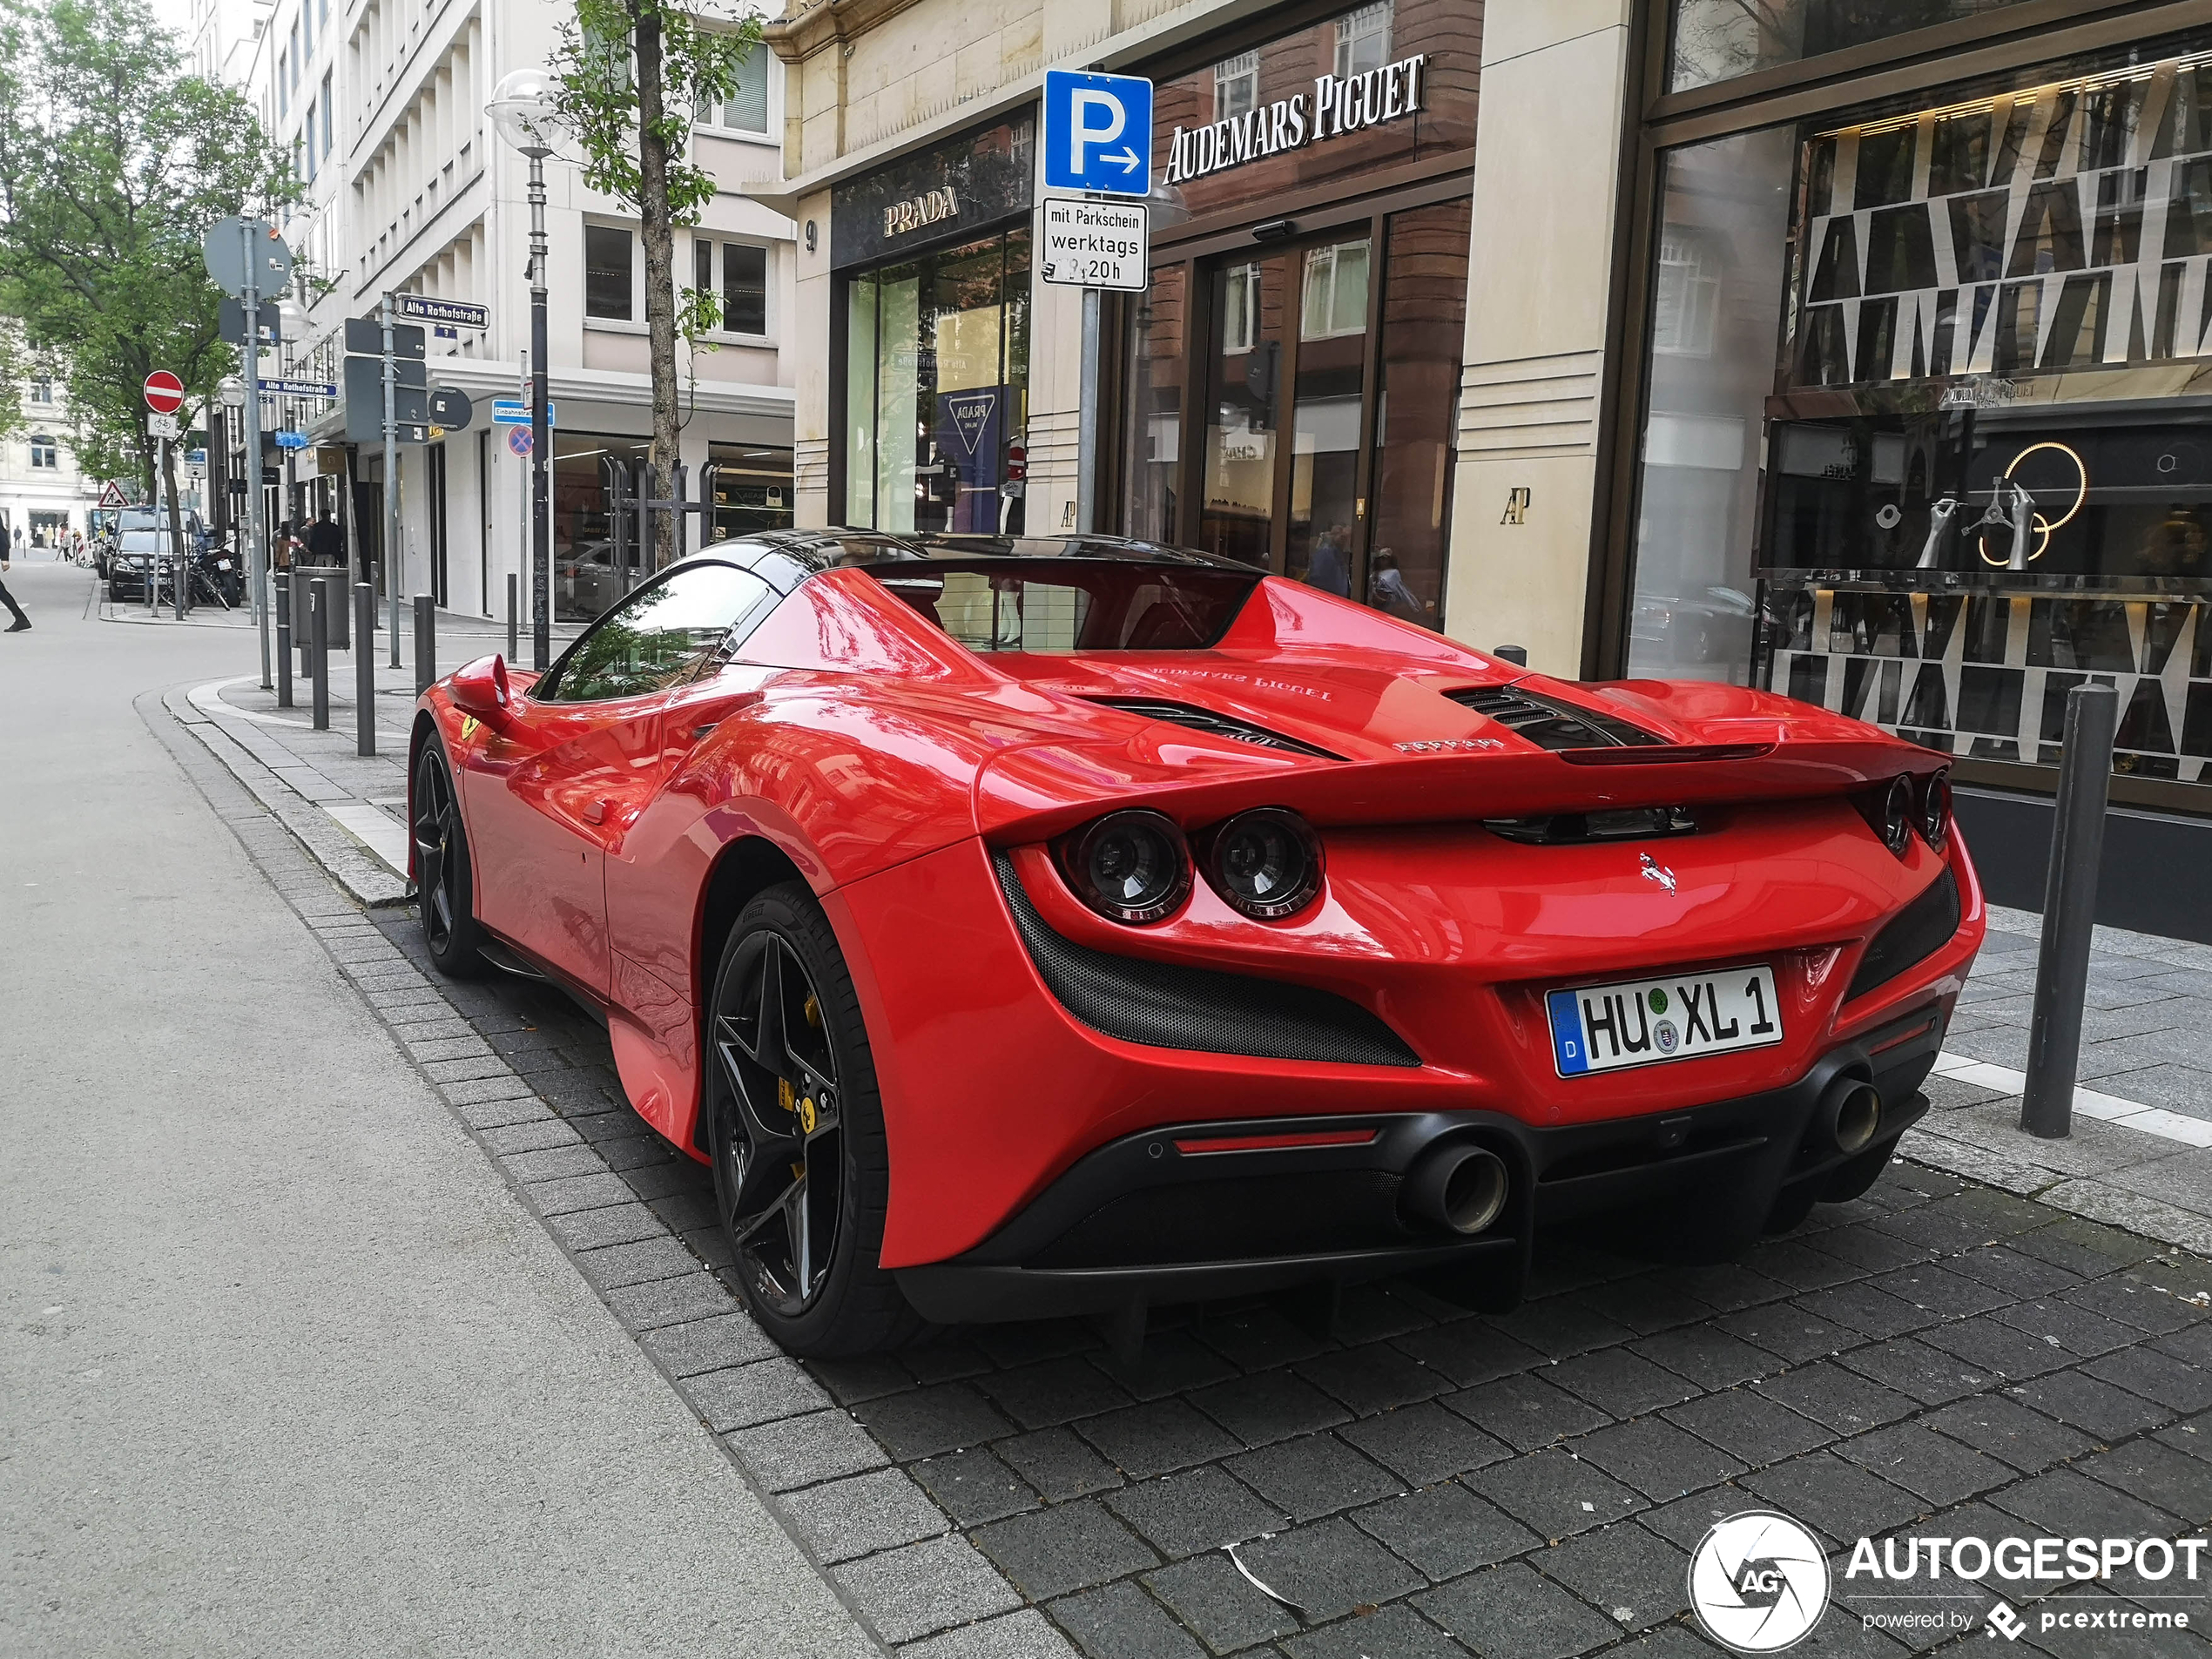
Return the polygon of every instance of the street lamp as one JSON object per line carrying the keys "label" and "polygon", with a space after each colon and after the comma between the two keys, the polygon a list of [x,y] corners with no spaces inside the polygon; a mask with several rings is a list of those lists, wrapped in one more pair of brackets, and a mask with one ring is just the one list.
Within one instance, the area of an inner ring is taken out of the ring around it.
{"label": "street lamp", "polygon": [[533,666],[542,671],[550,665],[550,557],[549,389],[544,160],[553,152],[558,133],[555,78],[544,69],[525,67],[510,71],[497,83],[487,111],[503,139],[529,161],[531,324],[531,578],[533,602]]}

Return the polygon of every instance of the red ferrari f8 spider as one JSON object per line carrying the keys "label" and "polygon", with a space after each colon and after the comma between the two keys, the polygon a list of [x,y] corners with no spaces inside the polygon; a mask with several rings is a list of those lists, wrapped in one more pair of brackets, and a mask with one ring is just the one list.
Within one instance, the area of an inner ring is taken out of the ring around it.
{"label": "red ferrari f8 spider", "polygon": [[1660,1249],[1726,1253],[1871,1185],[1909,1123],[1986,925],[1939,755],[1805,704],[1718,684],[1556,682],[1307,587],[1204,555],[1109,538],[1014,540],[833,532],[770,534],[713,545],[646,582],[536,677],[487,658],[435,685],[421,701],[411,755],[415,873],[428,948],[446,972],[536,971],[604,1013],[628,1096],[661,1136],[711,1165],[752,1310],[787,1348],[826,1354],[895,1343],[925,1323],[1086,1312],[1140,1322],[1146,1305],[1413,1271],[1490,1308],[1518,1298],[1537,1228],[1570,1220]]}

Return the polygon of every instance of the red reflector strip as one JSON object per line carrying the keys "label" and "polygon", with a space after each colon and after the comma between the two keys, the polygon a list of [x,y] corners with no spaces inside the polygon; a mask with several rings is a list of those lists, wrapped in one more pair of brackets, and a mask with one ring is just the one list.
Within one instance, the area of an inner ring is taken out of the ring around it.
{"label": "red reflector strip", "polygon": [[1935,1017],[1932,1016],[1916,1027],[1875,1045],[1869,1050],[1870,1054],[1878,1054],[1924,1035],[1936,1024]]}
{"label": "red reflector strip", "polygon": [[1378,1131],[1357,1130],[1177,1140],[1174,1143],[1180,1153],[1197,1154],[1292,1148],[1369,1144],[1376,1139]]}

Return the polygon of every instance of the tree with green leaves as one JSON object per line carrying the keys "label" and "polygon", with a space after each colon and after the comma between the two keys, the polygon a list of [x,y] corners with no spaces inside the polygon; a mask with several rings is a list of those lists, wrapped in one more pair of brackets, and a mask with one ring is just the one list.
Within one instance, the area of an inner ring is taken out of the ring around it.
{"label": "tree with green leaves", "polygon": [[[692,123],[733,94],[747,54],[760,49],[760,20],[748,11],[703,3],[678,6],[655,0],[576,0],[576,17],[564,25],[554,69],[559,118],[581,146],[584,181],[592,190],[621,201],[638,215],[644,258],[653,421],[648,459],[650,492],[663,500],[671,494],[683,423],[678,372],[678,338],[690,345],[720,320],[720,304],[711,291],[686,286],[679,300],[675,277],[675,232],[697,225],[716,193],[716,179],[691,157]],[[674,555],[674,516],[659,515],[655,523],[654,563],[663,565]]]}
{"label": "tree with green leaves", "polygon": [[0,0],[0,314],[15,319],[25,349],[57,371],[78,426],[73,442],[84,471],[100,477],[137,476],[154,494],[153,456],[144,438],[143,382],[157,368],[178,374],[188,390],[187,415],[204,409],[236,357],[218,338],[219,293],[206,273],[200,245],[206,228],[225,215],[266,212],[297,196],[287,159],[262,133],[254,110],[236,92],[181,72],[181,44],[157,25],[145,0]]}

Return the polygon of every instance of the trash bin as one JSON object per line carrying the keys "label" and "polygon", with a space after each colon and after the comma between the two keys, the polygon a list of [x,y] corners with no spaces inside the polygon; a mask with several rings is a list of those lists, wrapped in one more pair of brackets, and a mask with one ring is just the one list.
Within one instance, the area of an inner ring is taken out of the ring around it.
{"label": "trash bin", "polygon": [[290,572],[293,636],[304,652],[310,640],[311,583],[319,577],[327,580],[327,639],[329,650],[350,650],[349,632],[352,607],[350,573],[345,566],[294,566]]}

